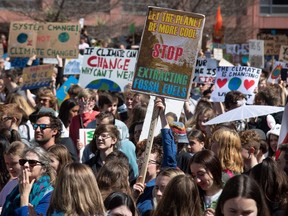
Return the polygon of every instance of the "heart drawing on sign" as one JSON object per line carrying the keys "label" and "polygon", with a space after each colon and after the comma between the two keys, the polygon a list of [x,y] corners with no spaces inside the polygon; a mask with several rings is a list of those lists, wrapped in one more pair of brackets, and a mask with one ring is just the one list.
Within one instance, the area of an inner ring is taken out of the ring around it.
{"label": "heart drawing on sign", "polygon": [[255,83],[255,81],[253,80],[245,80],[244,82],[244,86],[246,89],[247,90],[252,87]]}
{"label": "heart drawing on sign", "polygon": [[221,88],[227,83],[227,79],[226,78],[222,80],[221,79],[217,79],[217,85]]}

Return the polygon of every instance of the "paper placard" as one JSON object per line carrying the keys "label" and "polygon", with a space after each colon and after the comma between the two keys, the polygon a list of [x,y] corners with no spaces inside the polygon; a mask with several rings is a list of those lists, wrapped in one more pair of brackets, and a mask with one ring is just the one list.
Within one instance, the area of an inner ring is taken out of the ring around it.
{"label": "paper placard", "polygon": [[148,7],[148,12],[144,29],[138,58],[133,79],[132,90],[143,93],[177,99],[180,100],[186,100],[189,96],[190,89],[198,53],[199,47],[201,40],[205,19],[204,15],[169,9],[154,7]]}
{"label": "paper placard", "polygon": [[82,67],[79,79],[79,85],[84,88],[97,89],[107,90],[114,91],[124,91],[124,87],[133,80],[132,79],[136,62],[136,59],[138,52],[137,50],[127,50],[108,48],[86,48],[84,52],[83,58]]}
{"label": "paper placard", "polygon": [[261,73],[261,69],[257,68],[240,66],[234,67],[218,67],[217,72],[215,84],[215,88],[211,95],[212,101],[217,102],[224,102],[225,96],[227,92],[236,90],[241,92],[246,95],[247,103],[249,104],[253,104],[255,95],[254,92],[255,89],[258,85]]}
{"label": "paper placard", "polygon": [[78,48],[80,37],[80,24],[66,23],[36,23],[16,22],[12,22],[10,25],[8,53],[10,57],[30,57],[34,55],[40,58],[54,58],[58,55],[62,58],[77,58],[79,52]]}

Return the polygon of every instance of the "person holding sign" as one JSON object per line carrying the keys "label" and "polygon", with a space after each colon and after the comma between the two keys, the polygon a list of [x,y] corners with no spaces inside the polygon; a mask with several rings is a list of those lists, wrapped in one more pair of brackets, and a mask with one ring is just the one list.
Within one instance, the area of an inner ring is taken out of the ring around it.
{"label": "person holding sign", "polygon": [[[165,108],[164,99],[156,98],[154,106],[159,109],[159,114],[161,121],[162,128],[161,131],[162,138],[162,142],[163,150],[160,146],[160,142],[159,144],[155,140],[152,146],[151,153],[148,158],[149,161],[144,161],[145,155],[146,152],[142,152],[140,157],[138,159],[138,164],[140,171],[144,163],[148,163],[147,171],[146,176],[144,181],[145,185],[141,183],[143,176],[139,176],[136,183],[133,187],[134,193],[137,199],[137,207],[141,215],[145,215],[145,214],[153,209],[153,189],[156,183],[156,177],[160,170],[160,163],[162,168],[171,167],[175,169],[177,165],[176,158],[177,149],[176,151],[176,145],[174,141],[174,137],[170,128],[167,120],[165,116]],[[163,155],[163,162],[162,159],[162,153]]]}

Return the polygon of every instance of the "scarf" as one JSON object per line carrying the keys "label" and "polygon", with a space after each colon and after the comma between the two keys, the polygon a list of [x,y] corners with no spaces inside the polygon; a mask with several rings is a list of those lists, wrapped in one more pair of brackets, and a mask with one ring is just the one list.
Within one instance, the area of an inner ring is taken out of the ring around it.
{"label": "scarf", "polygon": [[[29,203],[33,205],[36,209],[36,207],[45,195],[53,190],[53,188],[50,182],[50,178],[48,175],[44,175],[37,180],[39,181],[34,182],[31,191],[29,195]],[[20,207],[20,199],[19,184],[18,184],[7,197],[5,203],[3,207],[1,216],[9,216],[14,215],[14,210]]]}

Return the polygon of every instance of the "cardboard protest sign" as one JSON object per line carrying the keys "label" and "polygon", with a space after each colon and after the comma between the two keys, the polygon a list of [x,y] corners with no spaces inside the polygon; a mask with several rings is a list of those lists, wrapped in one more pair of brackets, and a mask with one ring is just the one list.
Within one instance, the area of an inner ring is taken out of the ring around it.
{"label": "cardboard protest sign", "polygon": [[93,138],[94,133],[95,129],[81,129],[83,128],[79,129],[79,139],[83,144],[84,146],[80,150],[79,154],[80,160],[80,162],[82,162],[82,158],[84,150],[86,145],[88,145]]}
{"label": "cardboard protest sign", "polygon": [[49,86],[52,79],[52,76],[54,72],[54,66],[52,65],[41,65],[37,66],[33,66],[25,68],[24,67],[23,74],[23,83],[24,83],[22,87],[23,90],[30,89],[35,89],[47,86]]}
{"label": "cardboard protest sign", "polygon": [[142,37],[141,45],[132,85],[132,90],[148,94],[168,97],[180,100],[184,100],[188,98],[196,62],[205,19],[205,15],[154,7],[148,7],[148,13]]}
{"label": "cardboard protest sign", "polygon": [[210,83],[210,84],[215,82],[216,72],[217,66],[217,62],[215,59],[207,58],[198,58],[196,62],[195,71],[194,73],[193,82],[198,83]]}
{"label": "cardboard protest sign", "polygon": [[288,62],[288,45],[281,45],[280,50],[279,57],[279,61],[286,62]]}
{"label": "cardboard protest sign", "polygon": [[76,59],[67,59],[65,60],[64,75],[71,74],[79,74],[81,73],[81,69],[84,56],[83,58],[83,56],[79,54],[78,58]]}
{"label": "cardboard protest sign", "polygon": [[108,48],[86,48],[84,52],[82,65],[82,69],[80,75],[79,81],[79,85],[84,88],[98,89],[114,91],[124,91],[124,87],[133,80],[132,79],[136,62],[136,59],[138,51],[136,50],[127,50]]}
{"label": "cardboard protest sign", "polygon": [[249,40],[249,57],[250,65],[251,67],[264,68],[264,40]]}
{"label": "cardboard protest sign", "polygon": [[10,23],[9,42],[8,52],[10,57],[30,57],[34,55],[40,58],[47,57],[54,58],[58,55],[63,58],[77,58],[79,53],[78,48],[80,37],[80,24],[64,23],[37,23],[15,22]]}
{"label": "cardboard protest sign", "polygon": [[264,40],[264,54],[267,55],[279,55],[279,53],[281,45],[288,45],[288,39],[287,35],[283,34],[279,35],[281,34],[274,35],[270,34],[265,34],[263,33],[258,35],[258,39]]}
{"label": "cardboard protest sign", "polygon": [[274,84],[278,83],[279,79],[286,81],[287,79],[287,77],[288,63],[277,61],[276,61],[273,66],[273,68],[268,78],[267,82]]}
{"label": "cardboard protest sign", "polygon": [[225,98],[226,93],[236,90],[241,92],[246,95],[247,103],[249,104],[253,104],[255,94],[254,93],[255,89],[258,85],[261,73],[261,69],[256,68],[252,67],[236,66],[234,67],[218,67],[217,72],[215,84],[215,88],[211,95],[211,99],[215,102],[223,102]]}
{"label": "cardboard protest sign", "polygon": [[78,82],[78,78],[77,80],[74,76],[70,76],[61,86],[57,91],[56,94],[59,104],[60,103],[64,100],[66,99],[67,95],[67,93],[71,85],[79,83]]}

